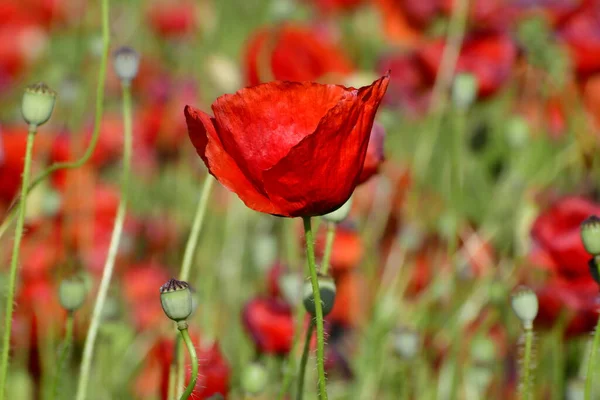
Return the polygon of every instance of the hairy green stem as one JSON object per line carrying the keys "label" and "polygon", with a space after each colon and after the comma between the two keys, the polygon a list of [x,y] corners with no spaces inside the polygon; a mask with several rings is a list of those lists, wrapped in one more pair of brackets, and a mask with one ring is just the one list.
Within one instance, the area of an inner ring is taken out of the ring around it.
{"label": "hairy green stem", "polygon": [[523,365],[523,370],[521,376],[522,400],[529,400],[531,397],[532,388],[531,381],[531,362],[533,338],[533,330],[531,325],[527,325],[524,330],[525,342]]}
{"label": "hairy green stem", "polygon": [[123,165],[121,188],[121,195],[110,243],[107,258],[104,267],[100,285],[93,310],[92,319],[88,331],[84,347],[76,398],[78,400],[85,400],[95,343],[101,321],[101,315],[103,310],[111,280],[117,255],[126,214],[128,198],[128,191],[130,175],[132,144],[132,108],[131,91],[129,85],[122,84],[123,104],[124,134]]}
{"label": "hairy green stem", "polygon": [[21,199],[24,200],[18,204],[18,215],[10,267],[8,290],[6,305],[4,331],[2,346],[2,353],[0,365],[0,400],[5,400],[6,387],[10,348],[10,342],[12,326],[12,320],[14,309],[14,301],[19,258],[21,238],[22,239],[26,208],[26,198],[31,166],[33,144],[37,128],[35,125],[31,125],[28,132],[21,188]]}
{"label": "hairy green stem", "polygon": [[600,319],[599,317],[594,334],[591,348],[588,359],[586,378],[584,400],[590,400],[594,397],[592,395],[594,378],[595,362],[596,354],[598,350],[598,346],[600,341]]}
{"label": "hairy green stem", "polygon": [[300,365],[298,381],[298,386],[296,396],[296,400],[302,400],[304,393],[304,383],[306,367],[310,350],[310,344],[313,332],[315,325],[314,319],[311,320],[307,329],[305,341],[301,360]]}
{"label": "hairy green stem", "polygon": [[57,368],[53,381],[52,386],[51,395],[53,399],[58,399],[58,389],[62,374],[71,349],[73,338],[74,314],[73,312],[68,312],[66,321],[65,330],[65,337],[59,354]]}
{"label": "hairy green stem", "polygon": [[190,337],[187,327],[187,323],[179,323],[181,327],[178,327],[182,338],[185,344],[191,359],[192,373],[190,380],[184,392],[180,398],[180,400],[185,400],[189,398],[193,391],[195,387],[198,376],[198,360],[195,348],[193,343]]}
{"label": "hairy green stem", "polygon": [[327,230],[325,247],[323,257],[321,261],[320,271],[323,275],[327,275],[329,267],[332,250],[333,244],[335,238],[336,230],[336,224],[333,222],[327,222]]}
{"label": "hairy green stem", "polygon": [[[73,169],[78,168],[85,164],[92,156],[96,147],[99,137],[104,105],[104,89],[105,85],[110,41],[109,26],[109,0],[101,0],[102,12],[101,10],[102,22],[102,51],[96,91],[96,98],[94,128],[89,144],[84,154],[78,160],[70,162],[58,162],[51,165],[34,178],[28,188],[28,193],[32,190],[54,172],[63,169]],[[14,219],[21,198],[18,198],[4,219],[0,227],[0,237],[2,237]]]}
{"label": "hairy green stem", "polygon": [[317,273],[315,264],[314,243],[314,239],[312,230],[310,217],[303,217],[306,243],[306,247],[308,263],[315,305],[315,317],[317,336],[317,363],[318,375],[319,399],[323,400],[327,400],[326,382],[324,364],[324,333],[323,312]]}

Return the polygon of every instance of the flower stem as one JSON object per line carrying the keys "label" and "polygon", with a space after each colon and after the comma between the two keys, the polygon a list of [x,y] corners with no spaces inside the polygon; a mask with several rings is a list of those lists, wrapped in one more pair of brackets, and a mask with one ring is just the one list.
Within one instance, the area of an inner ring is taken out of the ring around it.
{"label": "flower stem", "polygon": [[305,372],[309,354],[310,348],[310,344],[315,325],[315,323],[312,318],[307,329],[306,335],[300,366],[298,382],[298,387],[296,395],[296,400],[302,400],[304,393],[304,384]]}
{"label": "flower stem", "polygon": [[8,369],[12,320],[14,308],[14,302],[16,282],[18,266],[20,247],[23,231],[26,207],[26,198],[31,166],[33,145],[36,132],[36,125],[31,125],[28,132],[21,188],[21,199],[24,200],[18,204],[18,215],[12,254],[10,269],[8,292],[6,304],[4,331],[2,346],[2,353],[0,367],[0,400],[4,400],[6,387]]}
{"label": "flower stem", "polygon": [[600,340],[600,319],[599,317],[596,327],[588,360],[586,378],[584,400],[592,400],[593,379],[595,364],[596,353],[597,353]]}
{"label": "flower stem", "polygon": [[88,331],[84,347],[76,398],[78,400],[84,400],[86,397],[86,392],[89,378],[94,347],[99,328],[101,321],[101,316],[106,299],[112,276],[124,223],[127,208],[129,180],[131,162],[132,144],[132,108],[131,93],[129,85],[122,84],[123,106],[124,132],[123,167],[120,200],[109,247],[108,254],[104,267],[101,281],[93,311],[92,318]]}
{"label": "flower stem", "polygon": [[168,391],[167,400],[175,400],[176,398],[176,386],[175,388],[176,382],[176,364],[172,362],[169,368],[169,374]]}
{"label": "flower stem", "polygon": [[53,399],[58,399],[58,386],[61,380],[62,373],[69,354],[71,349],[73,338],[74,314],[73,312],[68,312],[65,328],[65,336],[63,344],[59,354],[57,368],[53,381],[52,386],[51,395]]}
{"label": "flower stem", "polygon": [[314,299],[315,299],[315,318],[317,334],[317,360],[319,395],[319,399],[323,400],[327,400],[327,395],[325,374],[324,365],[324,330],[322,304],[321,300],[318,280],[315,262],[314,245],[314,239],[312,230],[310,217],[303,217],[308,263]]}
{"label": "flower stem", "polygon": [[523,370],[521,376],[522,398],[523,400],[527,400],[531,398],[531,358],[533,338],[533,330],[531,325],[526,325],[524,332],[525,340],[525,344],[523,366]]}
{"label": "flower stem", "polygon": [[332,250],[333,244],[335,238],[336,230],[336,224],[333,222],[328,222],[327,226],[327,230],[325,248],[322,260],[321,261],[320,272],[325,276],[328,272]]}
{"label": "flower stem", "polygon": [[[96,99],[94,129],[88,146],[84,154],[78,160],[70,162],[58,162],[51,165],[34,178],[28,188],[29,193],[39,184],[54,172],[63,169],[75,169],[81,167],[90,159],[94,152],[100,133],[100,128],[103,114],[104,96],[104,91],[108,58],[110,38],[109,31],[109,0],[101,0],[102,10],[102,51],[96,91]],[[21,202],[20,198],[15,200],[15,203],[6,216],[0,227],[0,237],[2,237],[14,219],[18,205]]]}
{"label": "flower stem", "polygon": [[178,328],[181,334],[181,336],[185,344],[191,359],[192,373],[191,378],[185,391],[180,398],[180,400],[185,400],[189,398],[193,391],[195,387],[198,375],[198,360],[195,348],[193,343],[190,337],[187,327],[187,323],[185,321],[178,323]]}

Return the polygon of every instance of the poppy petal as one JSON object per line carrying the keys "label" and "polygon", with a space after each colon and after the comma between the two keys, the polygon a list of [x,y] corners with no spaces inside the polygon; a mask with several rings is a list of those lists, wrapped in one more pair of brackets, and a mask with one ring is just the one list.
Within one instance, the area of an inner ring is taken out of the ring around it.
{"label": "poppy petal", "polygon": [[278,81],[243,89],[232,95],[224,95],[218,98],[213,105],[217,128],[225,151],[231,155],[255,186],[262,187],[262,176],[264,171],[270,168],[286,156],[290,149],[307,136],[313,133],[326,113],[337,105],[344,94],[345,87],[332,85],[323,85],[307,82],[296,82]]}
{"label": "poppy petal", "polygon": [[215,120],[202,111],[190,106],[186,106],[184,111],[186,118],[190,138],[198,153],[205,163],[211,174],[222,184],[230,190],[236,193],[247,206],[258,211],[267,213],[278,214],[279,210],[271,203],[269,199],[257,190],[240,169],[232,157],[224,149],[215,128]]}
{"label": "poppy petal", "polygon": [[[271,200],[287,212],[282,215],[295,216],[319,215],[336,209],[350,197],[362,170],[371,131],[377,109],[386,91],[389,80],[389,74],[374,82],[371,86],[346,91],[341,101],[324,116],[313,134],[307,136],[291,149],[287,155],[263,174],[264,186]],[[324,185],[323,182],[336,182],[336,185]],[[314,199],[321,199],[321,204],[316,204]]]}

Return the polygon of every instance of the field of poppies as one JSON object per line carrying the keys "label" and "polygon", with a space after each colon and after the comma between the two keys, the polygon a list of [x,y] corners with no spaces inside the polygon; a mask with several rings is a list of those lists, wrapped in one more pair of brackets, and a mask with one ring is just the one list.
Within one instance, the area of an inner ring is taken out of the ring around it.
{"label": "field of poppies", "polygon": [[357,400],[600,399],[599,283],[600,279],[600,115],[600,0],[1,0],[0,11],[0,400],[111,399]]}

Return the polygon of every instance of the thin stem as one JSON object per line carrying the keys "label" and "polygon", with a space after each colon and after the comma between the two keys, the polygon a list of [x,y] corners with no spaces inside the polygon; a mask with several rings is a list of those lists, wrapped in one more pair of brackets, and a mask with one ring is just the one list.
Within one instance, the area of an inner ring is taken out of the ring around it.
{"label": "thin stem", "polygon": [[296,395],[296,400],[302,400],[304,393],[304,382],[306,367],[308,359],[310,348],[310,344],[315,325],[314,319],[311,320],[307,329],[306,335],[300,366],[298,381],[298,387]]}
{"label": "thin stem", "polygon": [[333,244],[335,238],[336,230],[336,224],[333,222],[328,222],[327,226],[327,230],[325,247],[323,257],[321,261],[321,266],[320,270],[323,275],[326,275],[328,272],[332,250]]}
{"label": "thin stem", "polygon": [[591,349],[588,359],[585,389],[585,393],[584,400],[590,400],[593,398],[592,396],[594,376],[596,354],[598,350],[598,346],[600,341],[600,319],[599,317],[594,334]]}
{"label": "thin stem", "polygon": [[129,85],[122,84],[123,106],[124,132],[123,166],[120,203],[118,208],[110,243],[107,258],[104,266],[103,273],[84,347],[76,398],[78,400],[84,400],[86,397],[86,393],[95,343],[101,321],[101,316],[106,299],[112,276],[124,223],[127,208],[132,148],[132,108],[131,93]]}
{"label": "thin stem", "polygon": [[195,387],[198,375],[198,361],[196,351],[187,329],[187,322],[184,329],[179,328],[183,340],[190,356],[192,367],[192,374],[189,382],[187,387],[185,391],[180,398],[180,400],[185,400],[189,398],[193,391]]}
{"label": "thin stem", "polygon": [[[8,369],[12,323],[16,282],[19,258],[20,247],[23,231],[26,207],[26,201],[22,201],[17,208],[19,209],[11,260],[8,290],[6,305],[4,332],[2,346],[2,352],[0,368],[0,400],[4,400],[6,387]],[[33,145],[36,132],[36,125],[31,125],[28,132],[21,188],[21,198],[26,200],[29,179],[31,166]]]}
{"label": "thin stem", "polygon": [[324,330],[322,304],[315,262],[314,245],[314,239],[312,230],[310,217],[303,217],[308,263],[314,299],[315,299],[315,315],[317,335],[317,360],[319,395],[319,399],[323,400],[327,400],[327,395],[324,362]]}
{"label": "thin stem", "polygon": [[53,381],[52,386],[51,395],[53,399],[58,399],[58,386],[61,380],[62,373],[69,354],[71,349],[73,338],[74,314],[73,312],[69,312],[67,316],[65,328],[65,336],[63,344],[59,354],[57,368]]}
{"label": "thin stem", "polygon": [[[190,234],[188,238],[182,262],[179,279],[188,282],[192,263],[206,212],[208,201],[214,181],[214,179],[208,174],[205,179],[195,213]],[[176,348],[176,361],[177,369],[176,388],[183,387],[185,368],[183,354],[183,349],[180,345],[180,337],[178,336],[176,340],[178,345]]]}
{"label": "thin stem", "polygon": [[168,392],[167,399],[170,400],[175,400],[176,398],[176,368],[177,370],[175,363],[172,363],[169,368],[169,373]]}
{"label": "thin stem", "polygon": [[527,400],[531,398],[531,358],[533,338],[533,330],[531,325],[526,325],[524,332],[525,340],[525,344],[523,366],[523,370],[521,375],[522,399]]}

